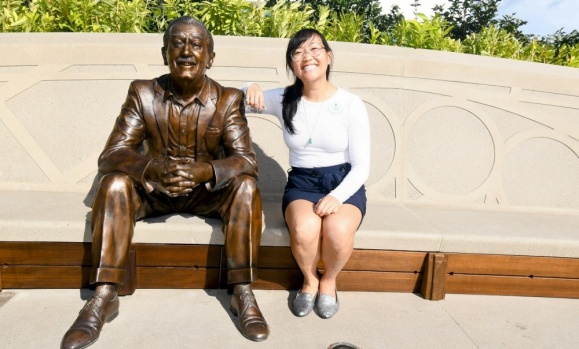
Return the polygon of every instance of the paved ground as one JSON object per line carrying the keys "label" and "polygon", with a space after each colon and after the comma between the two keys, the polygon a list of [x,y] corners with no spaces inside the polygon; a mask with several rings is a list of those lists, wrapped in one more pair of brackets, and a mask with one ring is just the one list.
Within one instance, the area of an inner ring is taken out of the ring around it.
{"label": "paved ground", "polygon": [[[240,335],[229,311],[229,298],[225,291],[209,290],[137,290],[134,295],[122,298],[120,316],[105,327],[98,342],[90,349],[107,348],[309,348],[324,349],[335,342],[348,342],[364,348],[579,348],[579,300],[568,299],[449,295],[442,301],[427,301],[414,294],[358,292],[340,292],[341,309],[331,320],[323,320],[313,313],[303,319],[291,315],[288,305],[295,292],[281,291],[255,291],[259,304],[271,327],[271,335],[267,341],[259,343],[250,342]],[[58,348],[61,338],[90,294],[88,290],[5,290],[0,293],[0,348]]]}

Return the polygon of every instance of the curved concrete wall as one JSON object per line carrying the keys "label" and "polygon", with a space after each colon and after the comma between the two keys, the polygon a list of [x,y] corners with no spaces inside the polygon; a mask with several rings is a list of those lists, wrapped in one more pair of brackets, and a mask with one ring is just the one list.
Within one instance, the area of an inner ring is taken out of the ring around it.
{"label": "curved concrete wall", "polygon": [[[361,95],[372,118],[373,169],[368,184],[368,196],[375,201],[471,206],[486,208],[519,208],[579,211],[579,69],[452,53],[360,44],[332,43],[335,54],[332,82]],[[87,191],[93,183],[96,173],[96,161],[122,103],[130,80],[155,77],[166,72],[160,54],[161,34],[95,34],[43,33],[39,34],[0,34],[0,183],[2,190],[26,190]],[[225,85],[239,87],[246,81],[257,81],[265,88],[289,84],[284,59],[286,40],[266,38],[216,37],[216,62],[208,75]],[[273,116],[252,114],[250,125],[261,163],[261,180],[264,192],[279,194],[285,181],[287,155],[278,121]]]}

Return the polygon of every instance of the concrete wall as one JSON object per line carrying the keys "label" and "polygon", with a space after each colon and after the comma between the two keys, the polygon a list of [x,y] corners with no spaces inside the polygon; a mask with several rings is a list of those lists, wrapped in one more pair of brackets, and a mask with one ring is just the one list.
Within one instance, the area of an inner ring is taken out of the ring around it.
{"label": "concrete wall", "polygon": [[[452,53],[360,44],[332,43],[335,55],[332,82],[361,96],[369,111],[372,125],[373,169],[367,185],[370,200],[386,202],[472,206],[481,208],[579,211],[579,69]],[[96,176],[96,160],[112,127],[131,80],[155,77],[166,72],[160,53],[162,39],[160,34],[93,34],[43,33],[39,34],[0,34],[0,190],[89,191]],[[286,40],[265,38],[216,37],[216,61],[208,75],[225,85],[239,87],[246,81],[257,81],[265,88],[289,84],[284,59]],[[250,115],[250,125],[261,163],[261,180],[264,192],[279,194],[285,181],[287,155],[278,121],[269,115]]]}

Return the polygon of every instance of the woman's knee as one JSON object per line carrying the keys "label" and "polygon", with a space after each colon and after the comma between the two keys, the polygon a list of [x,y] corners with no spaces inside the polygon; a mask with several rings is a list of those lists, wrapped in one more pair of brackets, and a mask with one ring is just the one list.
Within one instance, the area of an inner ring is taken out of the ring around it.
{"label": "woman's knee", "polygon": [[335,249],[341,249],[351,245],[354,239],[355,231],[354,229],[351,229],[349,224],[341,224],[338,222],[335,221],[331,222],[325,222],[322,231],[322,238],[324,242],[330,246]]}
{"label": "woman's knee", "polygon": [[288,225],[292,239],[295,242],[301,244],[310,244],[314,242],[320,238],[320,234],[321,228],[319,222],[314,219],[309,219],[305,217],[299,218],[299,217],[288,224]]}

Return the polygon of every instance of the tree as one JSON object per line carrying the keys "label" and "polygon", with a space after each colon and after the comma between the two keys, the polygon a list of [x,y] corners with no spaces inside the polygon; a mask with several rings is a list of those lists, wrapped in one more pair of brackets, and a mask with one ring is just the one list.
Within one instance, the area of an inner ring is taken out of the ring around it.
{"label": "tree", "polygon": [[[358,15],[361,15],[365,17],[372,18],[380,16],[382,10],[378,0],[296,0],[302,2],[303,5],[309,4],[312,8],[316,9],[320,6],[327,6],[332,11],[338,13],[345,13],[352,12]],[[279,0],[267,0],[266,5],[270,7],[276,4]]]}
{"label": "tree", "polygon": [[519,28],[524,25],[528,23],[527,21],[521,20],[515,17],[515,13],[511,15],[505,15],[497,21],[497,23],[500,29],[504,29],[507,32],[513,35],[518,41],[525,43],[529,43],[529,37],[522,33],[522,32]]}
{"label": "tree", "polygon": [[555,50],[555,58],[565,54],[565,48],[575,47],[579,45],[579,31],[575,30],[568,34],[564,32],[564,27],[552,34],[542,38],[543,42],[553,45]]}
{"label": "tree", "polygon": [[[302,8],[306,5],[310,5],[315,11],[314,15],[316,20],[319,18],[318,6],[326,6],[333,12],[337,14],[345,14],[352,13],[357,15],[364,21],[366,34],[369,35],[370,22],[378,31],[387,31],[397,23],[403,17],[398,6],[394,5],[389,14],[382,14],[382,8],[379,0],[295,0],[302,3]],[[271,7],[276,4],[279,0],[267,0],[266,6]]]}
{"label": "tree", "polygon": [[422,6],[421,5],[419,2],[419,0],[414,0],[412,4],[410,6],[414,8],[413,13],[415,16],[416,17],[418,13],[418,7]]}
{"label": "tree", "polygon": [[398,5],[392,5],[390,11],[387,15],[383,15],[380,19],[382,26],[382,30],[387,32],[391,32],[395,25],[401,21],[404,17]]}
{"label": "tree", "polygon": [[378,0],[302,0],[303,4],[309,4],[312,8],[316,9],[320,6],[327,6],[332,11],[338,14],[354,13],[367,21],[376,24],[378,18],[382,16],[382,9]]}
{"label": "tree", "polygon": [[454,39],[464,40],[470,34],[474,34],[479,32],[484,28],[492,24],[496,24],[495,18],[498,12],[498,5],[501,0],[450,0],[450,6],[446,9],[440,5],[435,6],[434,11],[441,14],[444,20],[454,27],[449,34]]}

